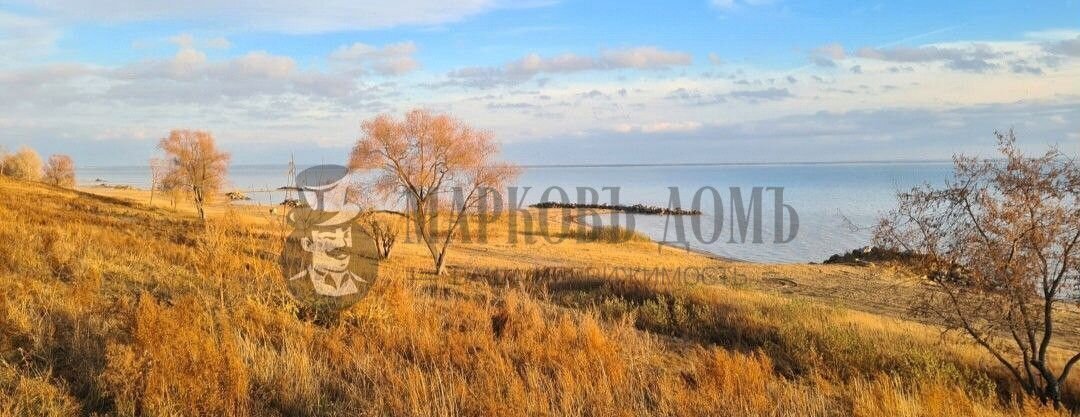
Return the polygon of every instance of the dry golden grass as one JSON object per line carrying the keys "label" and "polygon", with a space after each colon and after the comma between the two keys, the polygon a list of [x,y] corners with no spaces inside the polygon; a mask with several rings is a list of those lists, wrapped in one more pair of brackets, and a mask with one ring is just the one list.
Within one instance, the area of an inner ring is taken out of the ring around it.
{"label": "dry golden grass", "polygon": [[674,285],[598,279],[568,267],[593,266],[662,267],[728,265],[716,260],[636,240],[617,244],[594,241],[507,243],[506,239],[464,244],[454,253],[449,278],[410,274],[409,267],[431,268],[420,246],[404,243],[384,267],[373,293],[335,319],[311,320],[289,295],[277,266],[281,230],[255,209],[216,207],[205,229],[184,213],[137,203],[0,179],[0,241],[11,242],[0,254],[0,415],[351,415],[486,416],[509,415],[595,416],[683,415],[758,416],[1064,416],[1013,398],[1014,390],[979,350],[938,338],[933,327],[742,288],[764,279],[767,273],[752,270],[741,285]]}

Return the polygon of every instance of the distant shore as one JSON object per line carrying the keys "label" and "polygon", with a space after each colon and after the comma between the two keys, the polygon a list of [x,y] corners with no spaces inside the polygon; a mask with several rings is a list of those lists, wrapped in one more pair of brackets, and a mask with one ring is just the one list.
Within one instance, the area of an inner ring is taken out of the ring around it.
{"label": "distant shore", "polygon": [[540,209],[550,209],[554,208],[569,209],[594,209],[615,211],[633,214],[654,215],[701,215],[702,211],[695,209],[670,208],[651,206],[641,204],[627,205],[608,204],[604,203],[598,204],[588,204],[566,203],[547,201],[530,205],[530,207]]}

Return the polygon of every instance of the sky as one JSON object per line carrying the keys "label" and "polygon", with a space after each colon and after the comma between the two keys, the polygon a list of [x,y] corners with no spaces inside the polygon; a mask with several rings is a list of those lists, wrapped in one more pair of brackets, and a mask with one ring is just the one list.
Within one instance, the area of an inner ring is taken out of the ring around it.
{"label": "sky", "polygon": [[1053,145],[1072,155],[1080,155],[1080,1],[894,1],[695,0],[683,1],[464,0],[326,1],[316,7],[283,0],[208,1],[50,0],[35,2],[0,0],[0,145],[10,151],[27,144],[43,154],[67,153],[81,166],[144,165],[171,128],[210,130],[238,164],[285,163],[292,154],[299,163],[343,163],[360,134],[360,122],[381,113],[398,114],[417,107],[448,113],[496,135],[504,158],[522,164],[781,162],[947,159],[957,153],[992,156],[995,130],[1015,129],[1022,147],[1035,151]]}

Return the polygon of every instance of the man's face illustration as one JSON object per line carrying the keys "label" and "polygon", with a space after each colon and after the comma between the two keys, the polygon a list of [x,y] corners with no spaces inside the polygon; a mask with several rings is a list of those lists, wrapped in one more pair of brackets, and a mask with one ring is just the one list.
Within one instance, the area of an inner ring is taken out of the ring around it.
{"label": "man's face illustration", "polygon": [[309,237],[305,237],[301,243],[303,250],[312,253],[311,267],[317,272],[338,273],[346,271],[350,263],[350,255],[349,251],[352,246],[351,228],[347,226],[337,228],[315,228],[310,231]]}
{"label": "man's face illustration", "polygon": [[376,243],[365,234],[354,237],[352,231],[356,219],[363,211],[359,205],[347,198],[350,185],[348,168],[341,166],[323,165],[305,169],[296,176],[295,182],[301,204],[289,209],[287,220],[292,229],[281,255],[280,262],[290,292],[308,307],[321,308],[328,306],[344,308],[354,303],[365,295],[378,275],[379,261]]}

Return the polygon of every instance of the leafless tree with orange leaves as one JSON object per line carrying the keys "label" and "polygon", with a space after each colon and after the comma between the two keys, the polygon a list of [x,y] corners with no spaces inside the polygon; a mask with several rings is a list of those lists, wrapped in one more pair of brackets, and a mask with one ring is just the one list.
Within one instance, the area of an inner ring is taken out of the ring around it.
{"label": "leafless tree with orange leaves", "polygon": [[452,116],[417,109],[407,112],[401,121],[389,115],[381,115],[362,123],[363,135],[352,150],[350,157],[350,169],[373,170],[373,189],[388,195],[406,195],[409,209],[406,214],[416,228],[417,235],[430,252],[436,274],[443,273],[448,249],[463,218],[491,193],[516,176],[517,167],[495,161],[498,150],[491,133],[474,129]]}
{"label": "leafless tree with orange leaves", "polygon": [[1028,157],[1018,149],[1012,130],[996,134],[1003,159],[988,160],[959,156],[954,158],[954,178],[940,188],[925,185],[899,194],[899,207],[877,225],[876,240],[886,246],[920,252],[916,265],[932,283],[913,311],[943,321],[949,329],[962,331],[1003,365],[1027,394],[1060,408],[1063,387],[1071,370],[1080,359],[1080,352],[1072,352],[1064,362],[1051,361],[1050,347],[1063,330],[1075,332],[1077,324],[1062,320],[1062,311],[1075,307],[1080,295],[1080,169],[1074,159],[1052,148],[1040,156]]}
{"label": "leafless tree with orange leaves", "polygon": [[165,152],[168,167],[161,182],[179,185],[191,193],[192,197],[200,218],[205,221],[204,203],[221,189],[225,184],[230,155],[217,149],[213,135],[204,131],[182,130],[173,130],[168,137],[161,140],[158,147]]}

